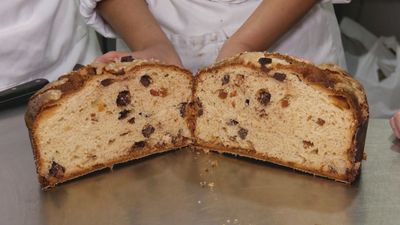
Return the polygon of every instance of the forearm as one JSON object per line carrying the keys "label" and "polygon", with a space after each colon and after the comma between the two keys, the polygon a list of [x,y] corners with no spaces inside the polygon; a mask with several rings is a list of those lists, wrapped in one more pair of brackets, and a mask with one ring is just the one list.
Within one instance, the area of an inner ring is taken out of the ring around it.
{"label": "forearm", "polygon": [[228,41],[229,42],[240,45],[247,51],[259,51],[268,49],[271,46],[293,26],[316,4],[317,0],[292,0],[288,1],[276,0],[264,0],[254,12],[240,28],[237,32],[236,31]]}
{"label": "forearm", "polygon": [[149,10],[145,1],[146,0],[103,0],[97,7],[96,9],[100,14],[121,37],[132,51],[139,51],[155,45],[164,45],[171,49],[173,47],[155,19]]}
{"label": "forearm", "polygon": [[96,8],[100,15],[104,18],[126,43],[132,52],[110,52],[95,59],[98,61],[106,62],[125,55],[131,55],[135,58],[148,59],[157,59],[164,63],[181,66],[181,62],[177,53],[173,46],[149,10],[145,0],[103,0]]}

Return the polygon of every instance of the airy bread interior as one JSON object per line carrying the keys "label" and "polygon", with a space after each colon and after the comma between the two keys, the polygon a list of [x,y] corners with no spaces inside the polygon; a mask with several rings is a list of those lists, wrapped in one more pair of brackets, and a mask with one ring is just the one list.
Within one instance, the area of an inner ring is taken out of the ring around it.
{"label": "airy bread interior", "polygon": [[110,74],[94,76],[85,82],[84,87],[79,90],[60,99],[55,105],[39,114],[35,121],[33,129],[36,148],[39,161],[38,173],[48,181],[50,186],[64,178],[76,176],[117,163],[176,148],[186,146],[191,143],[191,134],[189,130],[185,113],[185,107],[191,100],[192,77],[177,69],[159,65],[157,66],[142,66],[131,71],[127,71],[123,76],[117,76]]}
{"label": "airy bread interior", "polygon": [[257,52],[241,54],[202,70],[193,78],[191,73],[178,67],[128,58],[120,62],[87,66],[69,74],[48,85],[31,98],[25,120],[29,129],[40,182],[44,189],[65,181],[119,163],[172,149],[193,145],[213,150],[235,154],[271,162],[314,174],[349,183],[355,180],[360,171],[368,120],[368,106],[362,86],[338,67],[331,65],[316,66],[305,61],[281,54]]}
{"label": "airy bread interior", "polygon": [[351,109],[336,103],[338,99],[330,93],[323,90],[309,85],[300,79],[293,71],[281,69],[265,72],[242,65],[232,65],[210,70],[200,74],[197,80],[195,95],[201,103],[203,110],[203,116],[197,117],[195,133],[196,143],[202,146],[224,152],[229,152],[271,161],[279,164],[292,166],[298,169],[330,175],[345,176],[347,169],[352,167],[352,163],[347,156],[352,144],[352,137],[355,130],[354,115]]}

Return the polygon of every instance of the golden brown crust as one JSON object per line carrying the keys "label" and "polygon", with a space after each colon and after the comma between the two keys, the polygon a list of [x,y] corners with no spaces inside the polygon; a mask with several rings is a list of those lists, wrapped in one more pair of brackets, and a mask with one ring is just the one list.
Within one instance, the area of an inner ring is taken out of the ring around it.
{"label": "golden brown crust", "polygon": [[158,148],[154,147],[146,148],[138,152],[132,151],[128,154],[114,159],[105,164],[97,164],[88,169],[80,171],[76,173],[73,173],[68,176],[64,176],[57,179],[53,177],[47,178],[39,175],[39,181],[43,190],[48,190],[60,183],[79,177],[83,176],[90,173],[107,168],[112,168],[114,165],[123,163],[148,156],[165,152],[186,147],[191,144],[191,140],[187,139],[183,139],[181,143],[177,144],[176,146],[172,146],[168,148]]}
{"label": "golden brown crust", "polygon": [[[316,66],[309,62],[290,56],[278,53],[256,52],[245,52],[228,59],[220,62],[211,67],[208,67],[198,72],[198,73],[194,82],[196,83],[203,78],[204,75],[212,71],[217,71],[223,68],[238,65],[244,66],[265,72],[267,73],[273,70],[289,70],[296,73],[300,79],[309,84],[315,86],[320,86],[326,91],[342,96],[348,101],[352,101],[353,105],[359,107],[357,118],[363,121],[368,119],[368,106],[364,90],[361,84],[338,66],[329,64],[324,64],[320,66]],[[273,67],[263,66],[257,60],[262,57],[281,60],[283,62],[272,63]]]}
{"label": "golden brown crust", "polygon": [[30,98],[25,116],[25,121],[28,128],[32,127],[33,122],[38,114],[45,108],[51,106],[56,105],[58,100],[67,95],[73,93],[82,89],[89,80],[95,76],[106,75],[112,75],[116,77],[123,76],[118,72],[122,71],[127,72],[142,69],[146,67],[152,67],[156,66],[180,71],[192,81],[192,76],[190,72],[186,70],[173,65],[162,64],[155,61],[135,60],[134,63],[128,63],[116,62],[108,64],[95,63],[95,64],[84,66],[78,70],[62,76],[58,80],[48,84]]}
{"label": "golden brown crust", "polygon": [[[100,64],[98,63],[82,67],[78,70],[62,76],[56,81],[50,83],[43,88],[30,98],[25,116],[25,121],[28,128],[33,153],[38,175],[42,167],[42,163],[39,159],[39,150],[35,138],[35,134],[39,115],[46,113],[49,113],[57,107],[59,102],[64,98],[79,91],[84,88],[87,83],[96,76],[106,75],[110,75],[123,80],[123,75],[127,72],[134,72],[142,69],[159,67],[160,68],[178,71],[186,76],[192,83],[193,79],[192,74],[188,71],[173,65],[166,65],[154,61],[136,60],[132,63],[115,62],[108,64]],[[53,187],[55,184],[63,182],[88,173],[97,170],[112,166],[114,164],[131,160],[143,157],[147,155],[158,153],[166,150],[155,149],[155,151],[147,151],[138,155],[132,154],[114,160],[106,165],[98,165],[97,167],[86,170],[81,173],[72,175],[58,179],[52,178],[47,178],[39,175],[39,181],[44,189],[45,188]],[[182,144],[175,146],[177,148],[185,146],[189,144]],[[189,125],[190,121],[188,116],[187,122]]]}
{"label": "golden brown crust", "polygon": [[[252,53],[245,52],[206,68],[198,72],[194,82],[195,87],[193,88],[194,96],[196,95],[196,86],[210,73],[227,68],[235,66],[242,66],[268,74],[278,70],[289,71],[296,74],[299,79],[313,87],[330,94],[334,103],[341,107],[350,108],[353,113],[355,127],[354,134],[351,148],[348,151],[348,157],[353,166],[347,173],[347,177],[338,177],[332,174],[324,174],[319,171],[312,171],[299,165],[295,165],[300,170],[311,173],[321,173],[320,176],[331,177],[335,179],[350,183],[355,180],[359,173],[361,168],[360,164],[364,151],[365,139],[369,115],[367,99],[364,91],[362,85],[342,69],[336,65],[326,64],[320,66],[316,66],[309,62],[290,56],[277,53],[258,52]],[[218,151],[235,153],[240,155],[263,160],[275,162],[278,164],[294,167],[289,163],[278,160],[272,159],[262,155],[238,149],[229,149],[214,145],[208,146],[210,143],[203,143],[197,137],[195,141],[201,147],[215,147]],[[266,65],[259,61],[261,57],[272,59],[272,63]]]}
{"label": "golden brown crust", "polygon": [[[266,155],[243,149],[229,148],[210,143],[204,143],[196,138],[196,146],[239,155],[261,160],[268,161],[320,176],[332,178],[349,184],[355,180],[360,171],[360,162],[363,156],[366,132],[368,124],[368,106],[365,94],[361,85],[349,76],[346,72],[334,65],[326,65],[316,66],[306,61],[289,56],[276,53],[243,53],[200,71],[194,80],[190,72],[175,66],[161,64],[156,62],[138,60],[134,63],[125,63],[117,62],[109,64],[97,64],[89,65],[61,77],[56,81],[49,84],[31,98],[25,117],[31,140],[32,148],[38,173],[42,166],[38,158],[38,147],[35,138],[35,122],[40,114],[55,108],[61,99],[84,88],[86,83],[96,76],[105,75],[114,76],[120,80],[127,71],[135,71],[148,68],[161,67],[180,71],[192,81],[192,99],[185,110],[187,114],[187,123],[194,137],[196,118],[202,115],[202,104],[196,96],[196,88],[207,73],[228,67],[241,66],[261,71],[268,74],[274,70],[289,70],[297,75],[303,81],[314,87],[331,94],[333,99],[342,107],[350,107],[354,114],[355,128],[352,147],[348,151],[348,156],[353,165],[351,169],[347,171],[346,176],[339,175],[333,171],[327,172],[322,170],[316,171],[298,164],[283,161]],[[50,188],[57,184],[86,174],[94,171],[109,167],[115,164],[170,150],[174,148],[188,146],[192,140],[184,140],[183,142],[167,149],[151,148],[119,157],[106,164],[98,164],[87,170],[56,179],[39,176],[39,181],[44,189]],[[279,63],[274,63],[273,67],[262,65],[257,61],[261,57],[277,59]]]}
{"label": "golden brown crust", "polygon": [[33,122],[43,107],[48,107],[55,104],[61,97],[74,92],[82,88],[87,81],[93,76],[97,74],[94,66],[89,65],[79,69],[78,71],[74,71],[68,74],[59,77],[57,81],[52,82],[48,84],[32,96],[31,97],[25,115],[25,121],[28,128],[32,127]]}
{"label": "golden brown crust", "polygon": [[195,145],[196,147],[209,150],[214,151],[236,155],[250,158],[258,160],[265,161],[290,168],[307,173],[317,176],[327,178],[346,183],[352,183],[356,177],[350,176],[344,176],[337,173],[334,170],[327,172],[321,169],[317,171],[312,168],[308,168],[302,164],[284,161],[280,159],[275,157],[271,157],[266,154],[257,153],[255,150],[244,149],[238,148],[228,148],[215,144],[198,141]]}

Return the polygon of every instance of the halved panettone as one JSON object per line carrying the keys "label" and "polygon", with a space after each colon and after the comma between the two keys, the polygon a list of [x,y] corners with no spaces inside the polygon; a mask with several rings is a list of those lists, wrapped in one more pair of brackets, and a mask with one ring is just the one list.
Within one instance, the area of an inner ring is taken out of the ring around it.
{"label": "halved panettone", "polygon": [[243,53],[202,70],[193,78],[191,73],[175,66],[124,57],[120,61],[107,64],[92,64],[64,76],[46,86],[31,98],[26,115],[26,120],[30,135],[40,182],[44,189],[82,175],[126,161],[177,148],[194,145],[199,147],[243,156],[274,163],[317,175],[348,183],[352,183],[360,172],[368,121],[368,106],[362,86],[339,67],[332,65],[316,66],[306,61],[275,53]]}
{"label": "halved panettone", "polygon": [[361,85],[338,67],[331,65],[316,66],[306,61],[280,54],[258,53],[244,53],[200,71],[195,79],[194,90],[194,95],[197,105],[201,105],[201,115],[196,117],[194,135],[196,145],[222,152],[226,152],[271,162],[314,174],[349,183],[355,179],[360,170],[368,119],[368,107],[363,89]]}
{"label": "halved panettone", "polygon": [[26,115],[26,121],[29,129],[40,182],[43,188],[47,188],[59,183],[106,167],[110,167],[114,164],[189,145],[192,139],[188,124],[188,114],[186,109],[192,97],[192,77],[191,73],[178,67],[165,65],[159,63],[137,60],[128,57],[122,58],[122,62],[117,62],[106,65],[102,64],[90,65],[82,68],[65,76],[45,87],[31,98]]}

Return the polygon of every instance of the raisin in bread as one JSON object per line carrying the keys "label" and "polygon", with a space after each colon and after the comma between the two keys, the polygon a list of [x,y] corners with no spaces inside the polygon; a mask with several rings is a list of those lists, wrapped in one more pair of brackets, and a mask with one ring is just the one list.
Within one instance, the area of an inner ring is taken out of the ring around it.
{"label": "raisin in bread", "polygon": [[121,61],[108,64],[97,64],[86,66],[59,78],[45,87],[31,98],[26,115],[26,122],[29,129],[39,180],[43,188],[49,188],[56,184],[103,168],[110,167],[114,164],[189,145],[192,139],[188,123],[188,113],[186,109],[192,97],[192,73],[174,66],[163,65],[159,63],[133,59],[129,57],[123,57]]}
{"label": "raisin in bread", "polygon": [[120,62],[90,65],[64,76],[46,86],[31,98],[26,115],[26,120],[30,135],[40,182],[44,189],[65,181],[119,163],[176,148],[192,145],[217,151],[231,153],[271,162],[299,170],[349,183],[353,182],[360,171],[368,119],[368,107],[364,91],[360,84],[339,68],[333,65],[316,66],[303,60],[275,53],[244,53],[200,71],[194,81],[189,71],[155,62],[122,58]]}
{"label": "raisin in bread", "polygon": [[368,107],[365,94],[361,85],[338,67],[333,65],[316,66],[303,60],[280,54],[256,53],[243,53],[237,56],[214,65],[199,72],[194,82],[194,93],[196,104],[200,108],[193,133],[196,145],[206,148],[272,162],[278,164],[317,175],[349,183],[353,181],[359,173],[362,159],[368,119]]}

